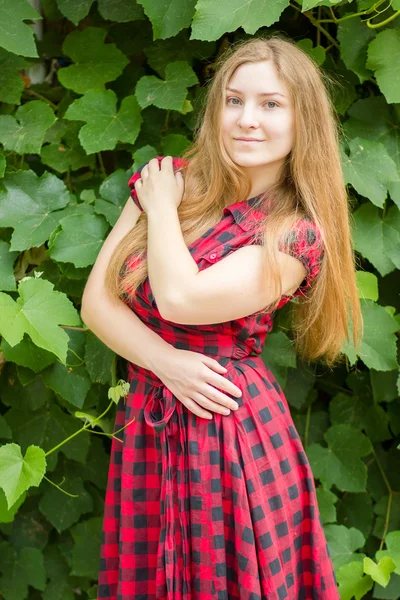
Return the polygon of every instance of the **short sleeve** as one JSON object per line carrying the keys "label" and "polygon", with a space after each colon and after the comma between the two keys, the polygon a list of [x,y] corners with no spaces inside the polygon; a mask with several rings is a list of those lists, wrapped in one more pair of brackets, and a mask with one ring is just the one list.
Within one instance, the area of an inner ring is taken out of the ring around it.
{"label": "short sleeve", "polygon": [[305,217],[296,223],[296,225],[289,233],[285,239],[286,245],[283,243],[279,243],[279,250],[283,252],[287,253],[301,261],[306,270],[306,277],[294,295],[299,295],[309,288],[320,272],[321,265],[324,253],[324,246],[320,230],[310,217]]}
{"label": "short sleeve", "polygon": [[[130,189],[130,195],[132,199],[139,208],[142,213],[143,210],[137,195],[134,185],[138,179],[140,179],[142,169],[150,162],[148,161],[142,165],[132,176],[128,182],[128,185]],[[181,158],[173,157],[173,164],[174,170],[181,168],[184,163]],[[159,162],[160,163],[164,156],[156,157]]]}

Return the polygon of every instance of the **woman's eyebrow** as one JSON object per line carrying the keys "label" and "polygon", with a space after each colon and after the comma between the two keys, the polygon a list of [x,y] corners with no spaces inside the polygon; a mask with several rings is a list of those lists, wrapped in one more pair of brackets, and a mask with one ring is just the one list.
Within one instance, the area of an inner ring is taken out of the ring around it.
{"label": "woman's eyebrow", "polygon": [[[257,95],[262,97],[267,96],[271,96],[276,95],[280,96],[284,98],[285,97],[283,94],[276,92],[262,92],[257,94]],[[239,90],[232,88],[228,87],[227,86],[226,91],[229,91],[243,95],[242,94],[244,93]]]}

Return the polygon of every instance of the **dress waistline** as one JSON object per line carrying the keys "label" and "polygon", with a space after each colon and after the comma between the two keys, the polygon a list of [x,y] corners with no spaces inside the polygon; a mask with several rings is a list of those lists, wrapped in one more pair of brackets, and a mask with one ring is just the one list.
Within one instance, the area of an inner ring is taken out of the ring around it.
{"label": "dress waistline", "polygon": [[[154,372],[133,363],[128,363],[128,369],[129,381],[138,379],[147,383],[157,388],[151,391],[149,388],[149,397],[144,407],[144,418],[147,424],[154,429],[157,433],[161,433],[166,429],[165,433],[169,436],[175,436],[177,422],[174,419],[174,424],[170,423],[171,418],[175,411],[176,405],[176,398],[171,391],[159,378]],[[175,337],[173,346],[178,349],[185,349],[212,357],[225,367],[232,361],[242,360],[252,355],[252,351],[243,344],[240,345],[234,337],[223,334],[213,335],[212,345],[209,340],[202,335],[201,341],[201,345],[196,346],[187,334],[184,342],[180,342]],[[184,343],[186,348],[179,347]],[[190,348],[186,347],[190,344]]]}

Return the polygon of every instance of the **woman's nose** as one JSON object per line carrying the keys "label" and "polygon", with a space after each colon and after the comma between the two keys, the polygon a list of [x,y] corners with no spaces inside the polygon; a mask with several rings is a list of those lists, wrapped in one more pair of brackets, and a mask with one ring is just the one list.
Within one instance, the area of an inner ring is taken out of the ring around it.
{"label": "woman's nose", "polygon": [[258,127],[258,122],[257,118],[256,113],[253,109],[249,108],[247,109],[243,109],[239,117],[238,124],[242,126],[243,128],[254,127]]}

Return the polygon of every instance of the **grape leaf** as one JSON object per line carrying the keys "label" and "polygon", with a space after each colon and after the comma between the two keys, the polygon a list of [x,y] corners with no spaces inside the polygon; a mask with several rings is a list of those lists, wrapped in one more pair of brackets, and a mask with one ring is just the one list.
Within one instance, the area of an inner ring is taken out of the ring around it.
{"label": "grape leaf", "polygon": [[6,496],[8,509],[17,501],[21,494],[32,486],[39,486],[40,483],[46,471],[46,460],[44,451],[39,446],[30,445],[27,450],[23,458],[20,447],[16,443],[11,443],[0,447],[0,486],[3,490]]}
{"label": "grape leaf", "polygon": [[345,181],[345,183],[351,183],[358,193],[370,199],[377,206],[382,207],[387,196],[387,192],[390,181],[399,179],[399,177],[396,165],[388,153],[385,147],[382,143],[368,140],[358,137],[348,141],[350,149],[350,157],[342,152],[342,164]]}
{"label": "grape leaf", "polygon": [[385,556],[380,559],[378,564],[368,557],[364,557],[364,572],[372,577],[373,580],[383,587],[387,586],[389,582],[391,573],[396,570],[396,564],[393,559],[389,556]]}
{"label": "grape leaf", "polygon": [[372,450],[371,442],[365,435],[355,428],[347,424],[337,424],[329,428],[324,435],[328,448],[315,443],[310,445],[307,450],[307,454],[314,476],[322,482],[325,488],[330,489],[334,484],[339,490],[351,492],[364,492],[367,476],[367,467],[360,458],[369,454]]}
{"label": "grape leaf", "polygon": [[84,18],[88,15],[90,9],[92,4],[93,4],[93,0],[57,0],[57,5],[61,13],[76,25]]}
{"label": "grape leaf", "polygon": [[78,135],[81,127],[81,123],[74,121],[68,121],[64,119],[59,119],[47,130],[44,142],[41,151],[41,156],[42,162],[60,173],[67,172],[69,168],[74,171],[79,169],[84,166],[95,168],[95,156],[88,156],[82,147],[80,143]]}
{"label": "grape leaf", "polygon": [[61,220],[60,225],[60,230],[55,232],[55,235],[49,240],[49,253],[56,261],[73,263],[76,267],[85,267],[94,263],[98,253],[104,241],[105,234],[108,228],[107,224],[102,217],[94,215],[72,215]]}
{"label": "grape leaf", "polygon": [[134,0],[118,0],[114,0],[111,2],[108,0],[98,0],[98,8],[99,12],[105,20],[116,21],[114,22],[122,23],[132,21],[143,20],[145,17],[142,7]]}
{"label": "grape leaf", "polygon": [[78,498],[65,495],[53,486],[49,485],[42,497],[39,504],[39,508],[41,512],[52,525],[56,528],[59,533],[69,528],[78,521],[82,514],[89,512],[93,509],[93,503],[91,495],[87,492],[81,480],[68,478],[61,487],[70,494],[77,494]]}
{"label": "grape leaf", "polygon": [[15,281],[13,265],[18,255],[18,252],[10,252],[10,246],[5,242],[0,240],[0,290],[5,291],[12,291],[16,290],[16,281]]}
{"label": "grape leaf", "polygon": [[65,184],[54,175],[46,172],[39,178],[32,170],[7,174],[3,181],[6,191],[0,190],[0,227],[13,227],[14,231],[11,241],[11,250],[22,250],[40,246],[46,241],[57,226],[60,218],[66,214],[59,210],[68,204],[70,196]]}
{"label": "grape leaf", "polygon": [[187,62],[183,61],[176,61],[166,65],[166,79],[162,80],[154,76],[144,76],[138,81],[135,91],[138,102],[142,108],[153,105],[163,109],[182,110],[187,93],[187,88],[199,83],[197,76]]}
{"label": "grape leaf", "polygon": [[0,140],[5,149],[16,152],[18,154],[26,154],[30,153],[39,154],[47,129],[55,122],[56,118],[52,110],[48,104],[40,100],[35,100],[26,103],[19,107],[15,114],[15,118],[10,115],[0,115]]}
{"label": "grape leaf", "polygon": [[75,525],[71,530],[71,534],[75,542],[72,552],[72,567],[71,574],[76,576],[87,577],[94,579],[97,577],[98,569],[98,558],[100,550],[102,521],[102,517],[93,517]]}
{"label": "grape leaf", "polygon": [[0,347],[7,361],[11,361],[18,365],[28,368],[36,373],[37,373],[56,361],[56,357],[54,354],[40,348],[32,342],[31,338],[25,335],[21,342],[13,346],[11,346],[3,339]]}
{"label": "grape leaf", "polygon": [[10,2],[3,1],[0,6],[0,21],[3,25],[0,34],[0,46],[17,55],[32,57],[38,57],[38,55],[34,39],[34,33],[32,28],[27,24],[23,23],[24,20],[33,20],[42,19],[41,14],[26,0],[14,0]]}
{"label": "grape leaf", "polygon": [[25,600],[28,596],[28,585],[32,586],[38,590],[44,591],[46,583],[46,578],[43,561],[43,554],[38,548],[30,547],[22,548],[18,554],[11,545],[2,542],[0,546],[0,568],[3,573],[0,583],[0,589],[5,600]]}
{"label": "grape leaf", "polygon": [[324,529],[325,529],[326,537],[330,552],[331,557],[334,562],[335,569],[357,559],[362,562],[365,555],[356,551],[364,547],[365,543],[365,537],[361,531],[354,527],[349,528],[343,525],[331,524],[327,524]]}
{"label": "grape leaf", "polygon": [[58,326],[59,324],[68,325],[77,325],[81,323],[80,318],[71,301],[62,293],[54,290],[51,282],[35,278],[26,278],[20,282],[18,289],[19,297],[16,302],[8,294],[0,293],[0,333],[12,347],[22,340],[24,333],[28,334],[36,345],[55,354],[65,364],[69,338],[65,331]]}
{"label": "grape leaf", "polygon": [[57,362],[40,373],[47,387],[51,389],[73,405],[79,408],[83,407],[86,396],[91,386],[91,382],[85,368],[82,366],[74,368],[67,367]]}
{"label": "grape leaf", "polygon": [[353,16],[353,18],[341,22],[339,27],[337,35],[340,46],[341,57],[347,68],[355,73],[358,77],[361,83],[367,80],[371,77],[371,71],[366,68],[367,50],[368,45],[376,35],[375,31],[365,26],[361,18]]}
{"label": "grape leaf", "polygon": [[74,60],[76,63],[58,70],[58,79],[63,86],[74,91],[80,95],[90,90],[103,90],[106,82],[114,81],[122,72],[129,61],[125,55],[119,50],[115,44],[105,44],[104,40],[107,34],[107,29],[92,27],[87,27],[82,31],[76,30],[71,32],[66,38],[63,45],[63,52]]}
{"label": "grape leaf", "polygon": [[30,63],[23,58],[0,48],[0,101],[12,104],[20,104],[21,95],[24,88],[24,83],[19,71],[29,67]]}
{"label": "grape leaf", "polygon": [[396,266],[400,268],[400,213],[398,208],[394,205],[389,208],[383,219],[380,217],[378,209],[368,202],[361,205],[353,214],[354,227],[353,228],[353,238],[355,249],[371,262],[383,277],[394,270]]}
{"label": "grape leaf", "polygon": [[196,0],[167,0],[163,2],[154,2],[154,0],[138,0],[143,7],[146,14],[152,23],[154,40],[160,38],[164,39],[173,37],[182,30],[189,27],[195,12]]}
{"label": "grape leaf", "polygon": [[82,127],[79,134],[79,138],[83,147],[88,154],[101,151],[114,149],[118,141],[134,144],[139,133],[142,120],[140,106],[134,96],[128,96],[123,99],[118,114],[116,109],[117,95],[111,90],[101,91],[91,90],[71,104],[63,117],[67,119],[84,121],[88,123]]}
{"label": "grape leaf", "polygon": [[88,332],[86,344],[85,357],[86,366],[92,381],[110,385],[112,384],[112,380],[111,371],[112,363],[115,357],[115,353],[109,348],[91,332]]}
{"label": "grape leaf", "polygon": [[371,577],[364,574],[363,562],[352,560],[347,564],[345,564],[335,571],[336,577],[339,587],[339,591],[341,600],[351,600],[353,597],[356,600],[360,600],[365,597],[370,590],[374,587],[374,583]]}
{"label": "grape leaf", "polygon": [[388,104],[400,102],[400,81],[399,74],[400,54],[400,31],[393,29],[387,29],[377,34],[376,38],[368,45],[368,57],[366,65],[367,68],[375,71],[375,75],[379,88],[384,95]]}
{"label": "grape leaf", "polygon": [[247,34],[253,35],[260,27],[269,27],[278,21],[284,9],[288,7],[290,2],[289,0],[276,0],[272,3],[268,0],[233,0],[221,2],[216,2],[213,0],[198,0],[196,7],[196,11],[191,25],[192,31],[191,39],[210,40],[208,41],[217,40],[222,37],[225,33],[237,30],[241,26]]}
{"label": "grape leaf", "polygon": [[[398,330],[398,325],[395,318],[383,307],[370,300],[366,299],[361,301],[362,313],[364,324],[364,334],[360,346],[359,358],[370,368],[380,371],[390,371],[398,368],[397,360],[396,335],[395,335]],[[355,364],[357,357],[353,344],[346,341],[342,348],[349,358],[351,364]],[[350,341],[352,338],[352,325],[350,321]]]}
{"label": "grape leaf", "polygon": [[[5,418],[13,433],[13,438],[22,448],[26,448],[31,444],[39,445],[46,452],[54,447],[67,438],[81,429],[82,425],[78,420],[67,413],[57,404],[51,403],[33,412],[27,410],[23,412],[18,408],[13,407],[7,411]],[[76,436],[47,456],[48,470],[53,471],[57,462],[58,453],[61,452],[68,458],[81,463],[85,463],[90,444],[90,435],[81,434]]]}
{"label": "grape leaf", "polygon": [[376,559],[379,561],[381,558],[389,556],[394,560],[396,564],[396,568],[395,570],[396,574],[400,575],[400,531],[390,531],[385,537],[385,544],[388,550],[378,550],[376,553]]}

